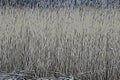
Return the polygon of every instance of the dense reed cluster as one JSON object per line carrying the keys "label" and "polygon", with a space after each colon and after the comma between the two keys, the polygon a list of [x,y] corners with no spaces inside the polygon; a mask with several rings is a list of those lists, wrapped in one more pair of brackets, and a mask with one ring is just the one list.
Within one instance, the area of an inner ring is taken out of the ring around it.
{"label": "dense reed cluster", "polygon": [[33,8],[37,7],[42,8],[58,8],[63,7],[61,8],[67,7],[71,7],[69,8],[75,7],[73,8],[78,7],[85,6],[89,6],[97,8],[119,8],[120,4],[120,0],[0,0],[0,6],[3,7],[9,6],[14,7],[20,7],[18,8],[22,7],[26,7]]}
{"label": "dense reed cluster", "polygon": [[58,72],[62,73],[66,75],[71,74],[75,76],[76,77],[80,77],[81,80],[119,80],[120,78],[120,29],[119,24],[120,26],[120,13],[118,9],[95,9],[86,7],[80,10],[76,9],[73,10],[62,8],[59,11],[47,9],[41,11],[41,10],[37,8],[33,9],[26,8],[22,9],[11,8],[7,7],[7,9],[3,10],[2,8],[0,11],[0,70],[2,71],[6,71],[10,72],[15,71],[34,71],[36,77],[37,76],[42,76],[44,77],[53,75],[53,72]]}

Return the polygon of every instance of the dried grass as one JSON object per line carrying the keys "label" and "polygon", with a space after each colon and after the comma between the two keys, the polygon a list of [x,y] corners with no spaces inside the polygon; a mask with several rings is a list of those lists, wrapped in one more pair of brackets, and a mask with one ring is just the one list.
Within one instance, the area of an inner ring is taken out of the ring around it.
{"label": "dried grass", "polygon": [[20,71],[24,70],[26,71],[30,71],[34,70],[36,76],[51,76],[52,73],[57,71],[67,75],[67,74],[71,73],[75,76],[79,76],[83,80],[116,80],[120,79],[120,23],[120,14],[119,10],[115,9],[94,9],[86,7],[80,10],[76,9],[72,10],[67,9],[51,10],[48,9],[44,10],[36,9],[38,8],[32,9],[26,9],[28,8],[22,9],[11,9],[7,8],[6,10],[0,9],[0,65],[0,70],[5,71],[11,72],[12,71]]}

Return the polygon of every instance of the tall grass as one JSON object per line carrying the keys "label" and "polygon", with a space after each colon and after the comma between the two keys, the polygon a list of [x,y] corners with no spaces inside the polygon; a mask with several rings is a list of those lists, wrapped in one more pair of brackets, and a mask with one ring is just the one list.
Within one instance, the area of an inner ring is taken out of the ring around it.
{"label": "tall grass", "polygon": [[120,78],[120,23],[120,14],[119,10],[115,9],[95,9],[89,8],[87,7],[80,10],[76,9],[75,10],[63,9],[62,8],[57,11],[55,10],[48,10],[50,9],[42,10],[36,8],[34,9],[26,9],[28,8],[20,9],[12,9],[14,8],[9,9],[8,6],[6,10],[0,9],[0,65],[0,70],[2,71],[6,71],[10,72],[15,71],[23,71],[21,70],[30,71],[35,71],[35,76],[51,76],[52,73],[57,71],[67,75],[72,73],[75,77],[79,77],[83,80],[119,80]]}

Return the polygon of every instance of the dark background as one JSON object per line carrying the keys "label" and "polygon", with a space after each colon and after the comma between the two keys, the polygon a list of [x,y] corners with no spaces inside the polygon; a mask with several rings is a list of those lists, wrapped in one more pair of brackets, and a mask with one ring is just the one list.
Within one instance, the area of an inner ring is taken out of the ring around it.
{"label": "dark background", "polygon": [[52,8],[61,7],[67,7],[65,6],[72,7],[79,7],[83,5],[88,6],[92,6],[96,7],[94,6],[101,7],[107,8],[105,7],[109,8],[108,7],[116,8],[117,7],[118,8],[120,4],[120,0],[0,0],[0,6],[2,7],[6,6],[19,7],[31,7],[29,8],[38,7],[43,8],[54,7]]}

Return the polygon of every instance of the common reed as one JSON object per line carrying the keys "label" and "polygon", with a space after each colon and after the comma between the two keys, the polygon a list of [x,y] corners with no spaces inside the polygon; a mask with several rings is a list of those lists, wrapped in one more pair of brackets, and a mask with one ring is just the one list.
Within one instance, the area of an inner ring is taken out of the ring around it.
{"label": "common reed", "polygon": [[45,77],[52,76],[53,72],[58,72],[62,73],[66,75],[71,74],[75,76],[75,77],[79,77],[83,80],[119,80],[120,78],[120,14],[119,9],[99,9],[84,7],[86,8],[76,9],[78,8],[74,9],[61,8],[58,10],[53,10],[47,9],[43,10],[36,8],[35,9],[23,8],[24,9],[6,7],[6,9],[0,9],[0,70],[9,72],[16,71],[33,71],[35,72],[35,76]]}

